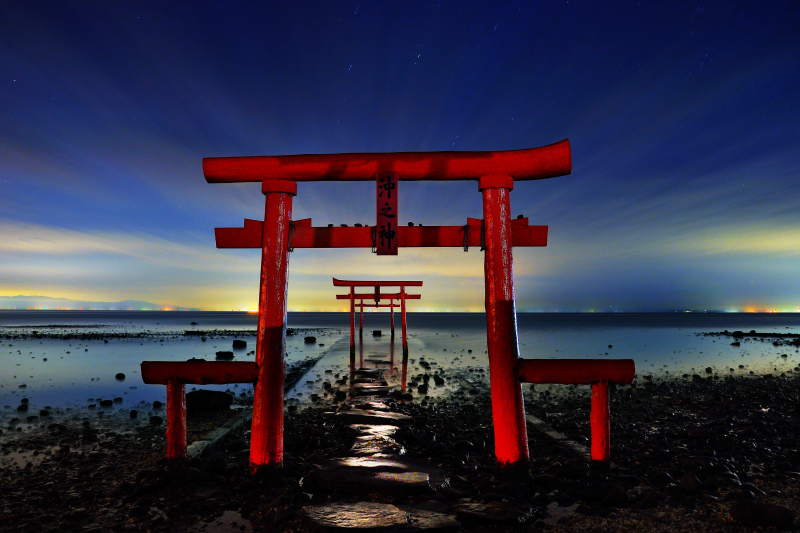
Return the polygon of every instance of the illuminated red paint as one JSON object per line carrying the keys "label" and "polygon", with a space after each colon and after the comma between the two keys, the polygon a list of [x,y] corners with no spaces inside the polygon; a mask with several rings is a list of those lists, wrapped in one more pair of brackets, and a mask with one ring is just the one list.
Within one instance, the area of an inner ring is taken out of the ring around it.
{"label": "illuminated red paint", "polygon": [[509,193],[514,180],[507,176],[488,176],[480,179],[479,188],[483,197],[483,212],[485,224],[485,250],[484,261],[485,283],[485,303],[487,326],[487,342],[490,370],[490,383],[495,436],[495,448],[497,461],[501,464],[512,463],[528,459],[527,432],[521,385],[517,380],[516,372],[519,355],[514,295],[511,228]]}
{"label": "illuminated red paint", "polygon": [[568,139],[548,146],[514,151],[369,153],[289,155],[281,156],[203,158],[203,170],[207,183],[258,182],[268,179],[292,180],[296,182],[311,181],[373,181],[376,173],[395,172],[400,180],[476,180],[486,175],[501,174],[513,176],[517,180],[537,180],[569,174],[572,170],[570,145]]}
{"label": "illuminated red paint", "polygon": [[519,359],[517,371],[519,381],[527,383],[576,384],[590,384],[592,388],[591,395],[591,458],[597,461],[610,461],[610,422],[608,388],[609,383],[622,384],[630,384],[635,376],[635,362],[630,359]]}
{"label": "illuminated red paint", "polygon": [[267,464],[280,464],[283,459],[283,420],[285,365],[284,359],[285,347],[289,254],[289,236],[292,211],[292,198],[296,193],[296,183],[283,181],[263,181],[261,190],[265,195],[265,219],[271,222],[263,225],[262,244],[262,263],[260,280],[259,309],[256,350],[256,363],[258,367],[258,380],[255,386],[250,449],[250,470],[254,471]]}
{"label": "illuminated red paint", "polygon": [[[372,238],[372,227],[310,227],[310,218],[302,221],[295,221],[291,244],[292,248],[302,249],[313,248],[371,248],[373,243]],[[463,247],[465,226],[401,226],[397,228],[398,247]],[[245,218],[243,228],[215,228],[216,244],[218,248],[260,248],[263,222]],[[529,226],[527,218],[511,220],[512,242],[513,246],[547,246],[548,226]],[[481,243],[481,219],[467,218],[467,247],[478,247]],[[298,225],[302,222],[308,222],[308,225]]]}
{"label": "illuminated red paint", "polygon": [[607,381],[618,384],[630,384],[635,376],[635,362],[630,359],[520,359],[518,364],[519,380],[525,383],[570,384],[590,384],[602,381]]}
{"label": "illuminated red paint", "polygon": [[606,380],[591,384],[591,408],[590,415],[591,437],[591,459],[597,461],[610,461],[610,421],[609,410],[608,381],[604,381]]}
{"label": "illuminated red paint", "polygon": [[162,384],[167,386],[167,460],[172,461],[180,461],[186,458],[186,405],[185,384],[204,384],[251,383],[257,380],[257,365],[252,362],[216,362],[198,361],[176,362],[144,361],[141,365],[141,373],[144,384]]}

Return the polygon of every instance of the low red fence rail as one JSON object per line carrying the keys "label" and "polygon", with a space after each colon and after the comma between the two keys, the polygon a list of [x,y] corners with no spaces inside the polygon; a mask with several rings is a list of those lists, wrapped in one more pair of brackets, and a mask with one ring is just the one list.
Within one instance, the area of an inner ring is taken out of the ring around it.
{"label": "low red fence rail", "polygon": [[610,419],[608,389],[609,383],[622,384],[631,384],[635,375],[635,362],[630,359],[520,359],[518,363],[518,378],[521,383],[592,385],[590,422],[591,428],[591,457],[593,461],[610,461]]}
{"label": "low red fence rail", "polygon": [[141,375],[145,384],[162,384],[167,386],[167,457],[168,461],[183,460],[186,456],[186,405],[185,384],[210,384],[253,383],[257,380],[258,372],[256,362],[235,362],[199,361],[177,362],[145,361],[141,365]]}

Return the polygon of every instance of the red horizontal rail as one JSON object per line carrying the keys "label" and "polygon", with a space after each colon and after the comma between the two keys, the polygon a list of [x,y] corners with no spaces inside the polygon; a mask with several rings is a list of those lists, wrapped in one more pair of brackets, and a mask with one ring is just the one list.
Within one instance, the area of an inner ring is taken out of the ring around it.
{"label": "red horizontal rail", "polygon": [[635,365],[633,360],[629,359],[520,359],[518,363],[518,374],[520,382],[529,383],[572,384],[590,384],[605,381],[618,384],[630,384],[635,376]]}
{"label": "red horizontal rail", "polygon": [[512,176],[516,180],[530,180],[550,178],[571,173],[571,152],[569,140],[564,140],[547,146],[513,151],[460,152],[454,151],[440,152],[360,153],[334,154],[315,154],[272,156],[203,158],[203,172],[208,183],[256,182],[278,179],[291,180],[299,182],[316,181],[366,181],[375,180],[376,173],[396,173],[399,180],[475,180],[487,175],[499,174]]}
{"label": "red horizontal rail", "polygon": [[[354,294],[354,300],[375,300],[375,295],[373,294],[366,295],[362,294]],[[387,299],[387,295],[380,294],[380,300],[398,300],[400,299],[399,295],[390,295]],[[406,294],[405,297],[406,300],[412,299],[416,300],[421,299],[421,295],[417,294]],[[336,295],[336,298],[339,299],[350,300],[350,294],[346,294],[344,295]]]}
{"label": "red horizontal rail", "polygon": [[424,281],[373,281],[351,280],[340,280],[332,277],[334,286],[365,287],[401,286],[422,286]]}
{"label": "red horizontal rail", "polygon": [[[372,228],[368,226],[356,227],[312,227],[308,225],[297,225],[302,221],[295,221],[291,242],[291,248],[372,248]],[[464,245],[464,226],[401,226],[397,228],[398,247],[460,247]],[[243,228],[215,228],[216,244],[217,248],[260,248],[262,244],[263,221],[245,219]],[[548,226],[529,226],[527,218],[511,220],[512,246],[547,246]],[[477,247],[481,245],[481,220],[469,218],[467,226],[467,246]],[[396,282],[381,282],[381,286],[399,286]],[[363,286],[375,286],[374,282],[364,282]],[[402,282],[406,286],[414,286],[413,283]],[[340,286],[353,286],[348,283]]]}
{"label": "red horizontal rail", "polygon": [[169,362],[155,361],[144,361],[141,365],[141,372],[144,383],[149,384],[165,384],[173,379],[181,383],[204,384],[251,383],[257,380],[257,366],[255,362],[204,361]]}

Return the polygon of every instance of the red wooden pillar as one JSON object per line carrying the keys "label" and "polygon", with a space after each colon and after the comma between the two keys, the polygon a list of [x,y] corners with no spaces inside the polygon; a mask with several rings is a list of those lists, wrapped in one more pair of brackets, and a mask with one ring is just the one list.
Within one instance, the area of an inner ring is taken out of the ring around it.
{"label": "red wooden pillar", "polygon": [[405,359],[408,355],[407,334],[406,309],[405,295],[404,286],[401,286],[400,290],[401,308],[401,317],[402,335],[402,339],[403,353]]}
{"label": "red wooden pillar", "polygon": [[590,421],[591,425],[591,459],[597,461],[610,461],[610,429],[609,412],[608,381],[602,381],[592,384]]}
{"label": "red wooden pillar", "polygon": [[186,423],[186,406],[185,385],[174,378],[167,381],[167,459],[170,461],[179,461],[185,459],[186,455],[187,442]]}
{"label": "red wooden pillar", "polygon": [[351,328],[350,337],[350,345],[351,361],[355,355],[355,339],[354,335],[355,323],[355,314],[354,288],[352,285],[350,288],[350,324]]}
{"label": "red wooden pillar", "polygon": [[394,340],[392,337],[390,340],[390,375],[394,375],[396,369],[394,365]]}
{"label": "red wooden pillar", "polygon": [[359,308],[359,337],[363,339],[363,300]]}
{"label": "red wooden pillar", "polygon": [[509,191],[513,189],[513,177],[504,175],[491,175],[480,178],[479,189],[482,193],[485,240],[485,304],[487,324],[487,339],[490,368],[490,381],[497,461],[501,464],[518,462],[529,458],[525,415],[521,385],[517,380],[516,369],[519,356],[514,293]]}
{"label": "red wooden pillar", "polygon": [[287,303],[290,223],[292,218],[292,198],[297,192],[296,182],[287,180],[267,180],[262,183],[262,191],[265,195],[265,214],[262,237],[262,263],[260,281],[259,306],[256,353],[256,363],[258,367],[258,380],[255,387],[252,421],[250,456],[250,467],[253,472],[263,465],[281,463],[283,459],[283,421],[285,366],[285,340]]}
{"label": "red wooden pillar", "polygon": [[393,338],[395,334],[394,317],[394,310],[393,299],[391,299],[390,302],[390,310],[391,332],[391,337]]}

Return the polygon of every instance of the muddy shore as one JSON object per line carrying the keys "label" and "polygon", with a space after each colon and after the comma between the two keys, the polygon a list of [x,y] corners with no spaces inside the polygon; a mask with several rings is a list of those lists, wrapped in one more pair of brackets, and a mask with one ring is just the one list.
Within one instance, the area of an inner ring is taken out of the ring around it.
{"label": "muddy shore", "polygon": [[[494,461],[490,403],[485,383],[473,377],[476,387],[462,387],[445,399],[429,400],[415,391],[412,401],[399,402],[395,409],[412,417],[414,422],[398,431],[394,439],[405,448],[407,457],[425,459],[442,468],[448,480],[422,495],[367,495],[378,501],[423,504],[444,510],[458,502],[475,501],[504,511],[482,519],[461,519],[462,531],[753,531],[759,526],[798,530],[800,464],[798,427],[799,377],[691,377],[616,388],[611,395],[612,466],[594,466],[572,450],[531,429],[529,433],[531,460],[529,469],[498,469]],[[215,448],[181,468],[168,468],[164,461],[165,445],[164,426],[140,425],[134,429],[66,420],[37,433],[5,436],[1,456],[39,452],[28,465],[6,460],[0,470],[0,531],[200,531],[227,512],[241,520],[225,531],[307,531],[301,508],[311,503],[352,499],[354,494],[316,486],[315,475],[320,463],[343,455],[352,442],[352,429],[330,421],[323,413],[351,408],[353,402],[329,394],[312,405],[285,413],[285,465],[248,476],[248,424],[233,432]],[[589,442],[589,387],[566,388],[559,394],[526,385],[527,412],[542,419],[580,444]],[[224,411],[189,420],[190,441],[236,413]],[[442,374],[446,380],[461,380],[463,376]]]}

